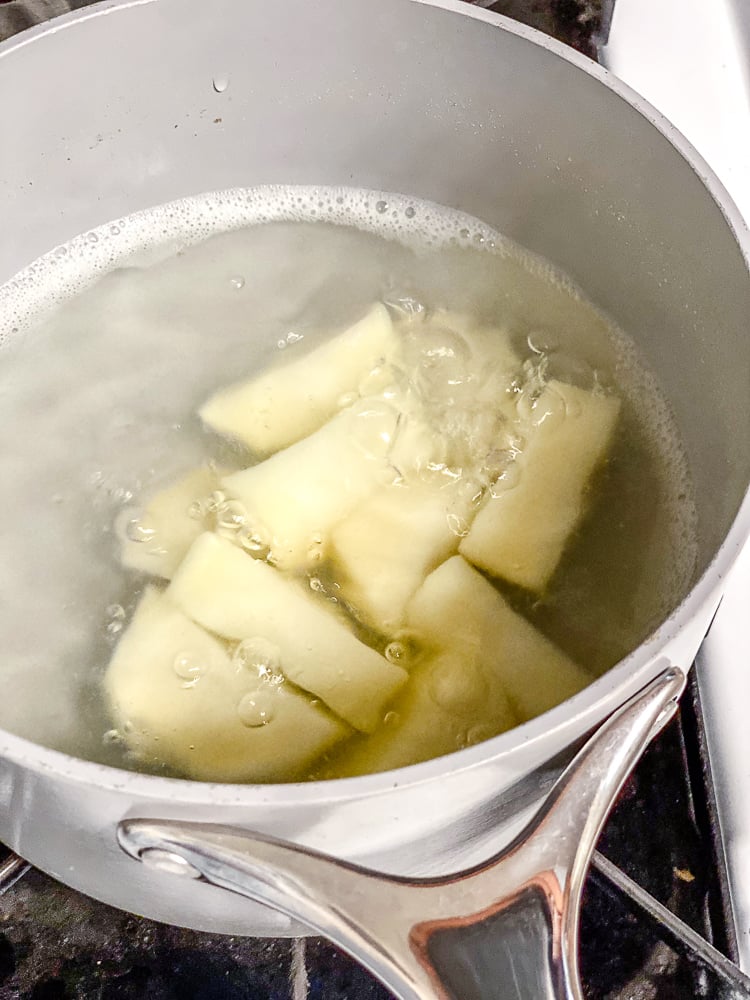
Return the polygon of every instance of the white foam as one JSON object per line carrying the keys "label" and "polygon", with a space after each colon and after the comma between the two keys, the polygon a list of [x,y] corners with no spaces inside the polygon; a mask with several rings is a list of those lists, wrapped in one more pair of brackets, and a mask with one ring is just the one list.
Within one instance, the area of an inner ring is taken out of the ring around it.
{"label": "white foam", "polygon": [[38,321],[40,315],[90,286],[102,275],[123,264],[152,262],[220,233],[269,222],[325,222],[355,228],[394,240],[414,249],[466,246],[515,257],[531,271],[575,293],[575,287],[545,262],[520,249],[517,245],[480,221],[464,213],[404,195],[358,189],[268,185],[252,188],[239,188],[188,197],[106,223],[48,252],[0,287],[0,350],[11,337]]}

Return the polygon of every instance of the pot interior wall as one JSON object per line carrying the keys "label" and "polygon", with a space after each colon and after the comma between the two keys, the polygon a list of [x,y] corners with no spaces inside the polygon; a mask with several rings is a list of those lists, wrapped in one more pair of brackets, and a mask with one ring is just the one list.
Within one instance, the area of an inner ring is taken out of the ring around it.
{"label": "pot interior wall", "polygon": [[375,7],[358,0],[292,0],[202,3],[198,0],[148,0],[128,6],[100,4],[87,17],[4,49],[0,58],[0,93],[16,96],[0,104],[0,211],[4,235],[0,249],[0,282],[54,245],[105,221],[158,203],[207,190],[267,183],[344,184],[410,193],[468,211],[561,266],[641,346],[672,402],[692,463],[700,520],[700,569],[705,567],[730,526],[750,477],[750,339],[747,335],[750,289],[745,262],[726,221],[695,172],[657,129],[624,100],[551,51],[472,18],[406,0],[384,0]]}

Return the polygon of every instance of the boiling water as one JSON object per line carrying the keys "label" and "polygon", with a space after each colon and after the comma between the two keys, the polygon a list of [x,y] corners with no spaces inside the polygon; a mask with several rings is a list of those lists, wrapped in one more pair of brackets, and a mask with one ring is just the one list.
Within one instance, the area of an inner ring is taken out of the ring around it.
{"label": "boiling water", "polygon": [[126,763],[99,702],[98,681],[143,586],[119,568],[114,523],[131,507],[190,468],[212,458],[241,468],[248,458],[202,430],[195,411],[212,392],[277,360],[281,351],[294,358],[352,320],[375,300],[453,310],[510,330],[518,350],[530,359],[547,356],[551,374],[588,386],[599,380],[624,399],[618,436],[608,462],[594,482],[590,511],[548,592],[539,599],[505,586],[504,593],[529,619],[590,671],[600,674],[645,637],[690,584],[695,558],[694,517],[688,471],[668,407],[634,348],[565,278],[472,218],[402,196],[344,190],[266,188],[225,192],[182,201],[103,226],[48,254],[0,289],[0,500],[3,516],[0,532],[0,633],[4,650],[0,725],[37,742],[93,759],[120,764]]}

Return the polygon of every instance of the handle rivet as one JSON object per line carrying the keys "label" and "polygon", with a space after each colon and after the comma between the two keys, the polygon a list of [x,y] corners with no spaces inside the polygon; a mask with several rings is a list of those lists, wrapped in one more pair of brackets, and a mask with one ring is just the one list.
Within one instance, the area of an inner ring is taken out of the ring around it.
{"label": "handle rivet", "polygon": [[148,868],[174,875],[180,875],[194,879],[201,878],[201,872],[188,861],[176,853],[159,848],[147,848],[141,852],[140,859]]}

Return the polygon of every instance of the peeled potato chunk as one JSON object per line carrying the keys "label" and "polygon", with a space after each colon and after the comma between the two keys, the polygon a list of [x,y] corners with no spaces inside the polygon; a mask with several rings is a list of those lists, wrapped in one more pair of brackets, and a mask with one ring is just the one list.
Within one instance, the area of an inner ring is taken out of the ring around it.
{"label": "peeled potato chunk", "polygon": [[568,539],[584,512],[586,487],[591,474],[606,454],[617,422],[620,404],[616,398],[593,393],[555,380],[549,382],[537,401],[528,420],[519,424],[519,431],[528,439],[516,462],[519,479],[512,488],[494,490],[478,513],[468,534],[461,542],[460,551],[468,560],[489,573],[536,592],[542,592],[555,571]]}
{"label": "peeled potato chunk", "polygon": [[334,574],[340,585],[342,594],[369,625],[385,634],[391,634],[403,625],[406,604],[431,570],[458,549],[459,536],[469,515],[470,502],[461,502],[457,489],[443,488],[417,480],[384,487],[368,498],[331,531],[329,551]]}
{"label": "peeled potato chunk", "polygon": [[130,624],[118,644],[104,678],[104,690],[113,719],[125,736],[130,749],[144,761],[159,760],[192,779],[228,782],[262,782],[286,780],[305,773],[313,761],[351,733],[350,728],[287,684],[262,680],[255,671],[239,667],[230,657],[226,645],[189,619],[155,588],[147,589]]}
{"label": "peeled potato chunk", "polygon": [[345,777],[390,770],[447,754],[491,737],[513,727],[518,721],[500,684],[485,670],[480,647],[467,651],[450,650],[433,655],[413,669],[408,683],[400,696],[396,698],[379,729],[369,736],[354,738],[330,765],[332,776]]}
{"label": "peeled potato chunk", "polygon": [[387,455],[397,427],[398,411],[383,399],[363,400],[354,407],[343,411],[313,434],[251,468],[224,477],[222,484],[228,495],[240,501],[246,511],[247,527],[269,545],[275,564],[284,569],[302,569],[320,558],[329,530],[388,477]]}
{"label": "peeled potato chunk", "polygon": [[462,656],[478,658],[488,683],[502,686],[519,721],[526,721],[548,710],[588,685],[594,679],[526,620],[512,609],[495,588],[460,556],[453,556],[430,574],[407,607],[407,628],[416,635],[428,635],[438,648],[454,650]]}
{"label": "peeled potato chunk", "polygon": [[147,503],[139,521],[145,531],[141,530],[142,538],[136,532],[133,538],[129,537],[126,523],[120,533],[120,558],[124,567],[169,580],[192,543],[204,529],[201,519],[192,518],[188,512],[193,502],[207,496],[219,486],[218,474],[208,466],[193,470],[176,483],[159,493]]}
{"label": "peeled potato chunk", "polygon": [[361,320],[337,336],[292,362],[266,372],[251,380],[219,391],[203,405],[200,415],[204,422],[216,431],[242,441],[258,454],[266,455],[286,447],[320,428],[337,410],[342,396],[357,391],[360,383],[381,361],[393,357],[398,349],[398,340],[387,309],[381,304],[375,304]]}
{"label": "peeled potato chunk", "polygon": [[383,725],[367,739],[355,739],[329,765],[333,776],[349,776],[391,769],[442,755],[490,738],[540,714],[586,686],[593,679],[518,614],[514,612],[495,588],[460,556],[453,556],[431,573],[407,605],[406,628],[415,644],[424,648],[411,673],[406,687],[391,704]]}
{"label": "peeled potato chunk", "polygon": [[357,639],[336,611],[295,580],[291,580],[264,562],[252,558],[229,541],[211,533],[205,533],[194,543],[167,590],[167,595],[187,616],[218,635],[237,640],[261,637],[277,647],[281,671],[291,681],[324,701],[327,706],[357,729],[371,732],[382,718],[383,707],[407,680],[406,672]]}

